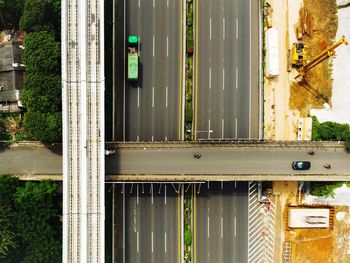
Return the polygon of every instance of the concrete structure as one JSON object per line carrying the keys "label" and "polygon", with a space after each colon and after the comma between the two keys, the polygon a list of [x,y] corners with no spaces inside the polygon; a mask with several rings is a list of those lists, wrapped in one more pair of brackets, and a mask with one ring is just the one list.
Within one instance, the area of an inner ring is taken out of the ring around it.
{"label": "concrete structure", "polygon": [[105,261],[104,246],[104,221],[105,217],[104,196],[104,157],[105,153],[104,146],[104,58],[104,1],[62,0],[62,105],[63,127],[63,257],[63,262],[99,263]]}
{"label": "concrete structure", "polygon": [[329,227],[329,223],[330,211],[328,208],[289,208],[288,219],[288,226],[291,228],[327,228]]}

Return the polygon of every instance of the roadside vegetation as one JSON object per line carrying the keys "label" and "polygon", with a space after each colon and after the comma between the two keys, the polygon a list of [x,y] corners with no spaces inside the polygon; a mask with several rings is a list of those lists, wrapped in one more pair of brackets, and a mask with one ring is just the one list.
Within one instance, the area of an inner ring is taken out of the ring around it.
{"label": "roadside vegetation", "polygon": [[[5,121],[1,125],[0,131],[2,140],[38,140],[45,143],[60,142],[62,139],[61,86],[61,59],[60,36],[60,10],[61,0],[4,0],[0,2],[0,13],[1,30],[8,29],[20,29],[26,31],[22,61],[26,68],[26,77],[24,83],[24,89],[22,95],[22,101],[26,110],[23,116],[16,114],[9,116],[5,114],[1,114],[0,119]],[[9,125],[5,124],[12,122],[12,129],[8,129]],[[13,127],[17,127],[14,131]]]}
{"label": "roadside vegetation", "polygon": [[314,116],[312,118],[312,140],[317,141],[345,141],[346,143],[346,147],[347,151],[350,151],[350,126],[347,124],[341,124],[334,122],[326,122],[320,123],[317,118]]}
{"label": "roadside vegetation", "polygon": [[26,263],[38,262],[36,263],[58,262],[62,262],[61,250],[62,246],[61,236],[62,230],[62,223],[60,219],[62,212],[62,190],[60,185],[51,181],[29,182],[21,182],[18,178],[7,175],[0,175],[0,262],[9,263],[15,263],[19,262]]}
{"label": "roadside vegetation", "polygon": [[192,253],[191,255],[192,247],[192,188],[191,188],[187,190],[189,191],[185,191],[184,202],[184,258],[186,263],[188,263],[192,262]]}
{"label": "roadside vegetation", "polygon": [[314,182],[310,182],[310,194],[316,196],[321,196],[326,198],[329,197],[334,197],[334,190],[343,186],[344,183],[345,183],[347,187],[350,187],[350,182]]}
{"label": "roadside vegetation", "polygon": [[185,140],[191,141],[193,138],[193,133],[192,129],[193,127],[192,123],[193,119],[193,65],[194,39],[193,28],[194,24],[193,17],[193,4],[192,0],[187,0],[186,3],[186,63],[185,86]]}

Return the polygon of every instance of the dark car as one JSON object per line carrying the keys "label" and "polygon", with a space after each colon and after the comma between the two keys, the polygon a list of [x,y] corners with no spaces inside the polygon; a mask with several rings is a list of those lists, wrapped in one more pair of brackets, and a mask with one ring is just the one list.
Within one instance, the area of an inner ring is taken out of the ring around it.
{"label": "dark car", "polygon": [[311,165],[312,164],[308,161],[294,161],[292,164],[292,168],[295,170],[306,170],[310,169]]}

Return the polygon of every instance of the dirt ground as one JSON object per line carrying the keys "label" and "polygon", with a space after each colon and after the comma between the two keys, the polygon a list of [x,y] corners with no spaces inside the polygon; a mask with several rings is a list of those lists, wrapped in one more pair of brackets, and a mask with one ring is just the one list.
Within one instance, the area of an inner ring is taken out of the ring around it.
{"label": "dirt ground", "polygon": [[[306,47],[308,61],[318,55],[322,51],[334,43],[336,34],[338,27],[337,9],[336,0],[304,0],[304,5],[299,12],[299,23],[295,25],[296,32],[303,32],[303,41]],[[305,76],[303,81],[299,82],[292,82],[291,85],[290,108],[299,110],[302,117],[307,117],[310,108],[322,108],[324,103],[326,102],[331,105],[332,87],[332,59],[327,59],[309,71]]]}
{"label": "dirt ground", "polygon": [[286,207],[289,205],[297,205],[302,203],[303,196],[298,194],[298,182],[274,182],[273,187],[273,191],[276,197],[276,204],[275,247],[275,257],[274,262],[283,262],[283,244],[287,242],[291,244],[290,263],[329,263],[350,262],[350,209],[346,206],[334,206],[334,216],[339,212],[344,212],[346,216],[341,222],[334,219],[334,223],[331,228],[325,229],[294,229],[288,230],[287,227]]}
{"label": "dirt ground", "polygon": [[[336,0],[288,0],[284,1],[276,0],[269,1],[273,10],[272,15],[272,26],[278,29],[279,56],[280,76],[273,78],[264,78],[264,138],[275,140],[297,140],[297,123],[299,118],[308,116],[310,108],[322,108],[325,102],[332,105],[331,99],[332,93],[332,59],[328,59],[309,71],[302,82],[296,82],[295,77],[298,73],[294,68],[291,72],[287,72],[288,56],[288,50],[297,39],[298,28],[303,25],[304,41],[307,47],[309,60],[321,51],[334,42],[338,26]],[[303,15],[303,23],[300,24],[300,14]]]}

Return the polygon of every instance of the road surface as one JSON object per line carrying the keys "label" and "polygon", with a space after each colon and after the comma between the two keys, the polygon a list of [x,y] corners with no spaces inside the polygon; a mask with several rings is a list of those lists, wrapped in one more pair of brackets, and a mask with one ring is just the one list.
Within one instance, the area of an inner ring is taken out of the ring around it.
{"label": "road surface", "polygon": [[259,61],[258,56],[258,1],[254,0],[245,1],[231,0],[219,0],[215,1],[204,0],[197,2],[197,11],[196,30],[197,34],[196,45],[197,49],[195,79],[195,96],[194,137],[198,139],[205,138],[258,138],[258,122],[259,98],[258,73]]}
{"label": "road surface", "polygon": [[248,233],[248,193],[247,183],[243,182],[208,182],[204,184],[196,185],[194,207],[195,230],[194,231],[194,263],[206,263],[215,262],[219,263],[230,262],[234,263],[247,262],[247,247],[248,243],[247,239]]}
{"label": "road surface", "polygon": [[[122,243],[116,243],[117,251],[124,253],[125,262],[136,263],[152,263],[161,262],[178,263],[180,258],[180,194],[176,192],[179,186],[176,184],[133,184],[124,184],[124,188],[118,187],[122,189],[116,196],[117,199],[124,199],[124,208],[119,210],[116,217],[124,217],[124,224],[125,230],[117,229],[116,235],[121,235],[125,232],[125,235]],[[122,262],[123,257],[119,255],[117,262]],[[117,218],[117,222],[122,220]],[[122,248],[125,247],[125,252]]]}
{"label": "road surface", "polygon": [[[136,0],[126,1],[126,38],[130,35],[135,35],[139,36],[140,44],[140,75],[141,77],[137,83],[130,83],[127,79],[125,80],[124,139],[127,141],[158,141],[177,140],[181,139],[182,119],[181,101],[182,99],[182,83],[181,79],[182,65],[182,32],[181,28],[182,1],[166,0],[152,0],[148,1]],[[125,51],[125,67],[127,64],[127,45]],[[125,78],[127,75],[127,68],[125,68]]]}

